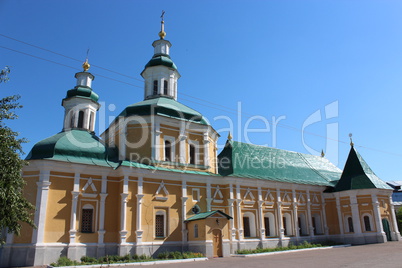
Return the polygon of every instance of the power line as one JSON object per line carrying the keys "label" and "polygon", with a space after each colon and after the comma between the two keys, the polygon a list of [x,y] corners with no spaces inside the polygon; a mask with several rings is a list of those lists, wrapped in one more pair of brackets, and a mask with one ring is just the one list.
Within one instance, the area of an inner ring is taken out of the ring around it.
{"label": "power line", "polygon": [[[10,37],[0,33],[0,36],[2,36],[9,39],[35,48],[49,52],[59,56],[65,57],[65,58],[80,62],[82,62],[83,61],[75,58],[74,58],[65,55],[39,46],[31,44],[27,42],[22,41],[12,37]],[[94,67],[100,68],[100,69],[108,71],[122,76],[136,80],[143,82],[143,80],[124,74],[121,73],[116,71],[93,64],[90,64]]]}
{"label": "power line", "polygon": [[[204,99],[196,97],[183,93],[180,94],[211,104],[212,106],[204,104],[194,101],[186,99],[181,98],[181,99],[207,107],[238,115],[239,114],[238,110],[222,105],[214,103]],[[65,64],[50,60],[21,51],[2,46],[0,48],[6,49],[11,51],[25,55],[45,61],[62,66],[70,68],[76,70],[80,70],[79,68],[71,66]],[[77,61],[81,62],[81,61],[47,49],[35,46],[25,42],[0,34],[0,35],[13,40],[32,46],[52,53],[58,55]],[[331,140],[335,141],[339,143],[348,144],[348,142],[342,141],[337,139],[333,139],[319,134],[307,131],[303,131],[303,133],[314,136],[322,138],[327,140]],[[143,88],[143,86],[140,86],[103,75],[93,73],[94,75],[108,79],[117,82],[132,86],[139,88]],[[366,149],[383,153],[397,156],[402,157],[402,155],[373,148],[359,145],[355,145],[355,147],[365,148]],[[289,129],[298,132],[302,131],[298,128],[278,122],[277,125],[280,127]],[[134,77],[126,75],[98,66],[92,65],[99,68],[105,70],[130,78],[143,82],[145,81],[134,78]],[[253,116],[253,115],[247,113],[241,112],[240,115],[244,115]],[[269,121],[271,120],[266,119],[268,122],[273,123]],[[223,108],[217,108],[221,106]]]}

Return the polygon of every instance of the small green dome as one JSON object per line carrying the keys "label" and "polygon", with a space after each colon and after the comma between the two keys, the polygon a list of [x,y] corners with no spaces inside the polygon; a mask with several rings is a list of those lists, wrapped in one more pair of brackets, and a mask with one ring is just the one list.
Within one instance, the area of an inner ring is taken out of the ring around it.
{"label": "small green dome", "polygon": [[67,91],[67,95],[65,99],[71,98],[72,97],[76,97],[76,96],[90,99],[96,102],[98,101],[99,97],[91,88],[82,86],[76,86],[75,88]]}
{"label": "small green dome", "polygon": [[145,69],[148,67],[156,66],[161,65],[177,70],[177,67],[168,55],[154,55],[150,61],[145,65]]}
{"label": "small green dome", "polygon": [[111,150],[103,144],[103,142],[94,134],[84,130],[70,130],[68,131],[64,131],[43,140],[35,144],[26,159],[26,160],[47,159],[87,164],[91,164],[105,166],[115,166],[116,162],[110,161],[116,159],[116,152]]}

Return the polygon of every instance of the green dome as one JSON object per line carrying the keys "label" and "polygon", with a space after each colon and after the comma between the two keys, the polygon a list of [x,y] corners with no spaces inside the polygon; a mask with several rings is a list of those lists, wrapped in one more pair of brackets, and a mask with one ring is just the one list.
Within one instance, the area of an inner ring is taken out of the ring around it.
{"label": "green dome", "polygon": [[71,98],[72,97],[76,97],[76,96],[90,99],[96,102],[98,101],[99,97],[91,88],[82,86],[76,86],[75,88],[67,91],[67,95],[65,99]]}
{"label": "green dome", "polygon": [[36,143],[30,152],[26,159],[27,160],[46,159],[50,159],[70,162],[108,166],[114,166],[117,164],[109,160],[115,159],[117,154],[105,146],[97,136],[84,130],[70,130],[62,132]]}
{"label": "green dome", "polygon": [[171,117],[182,120],[187,120],[205,125],[209,125],[206,119],[202,115],[202,114],[178,102],[171,98],[163,97],[158,97],[156,98],[148,99],[128,106],[123,110],[119,116],[127,117],[133,115],[159,115]]}
{"label": "green dome", "polygon": [[177,70],[177,68],[173,61],[171,60],[170,56],[166,55],[154,55],[150,61],[145,65],[145,69],[148,67],[157,66],[162,65]]}

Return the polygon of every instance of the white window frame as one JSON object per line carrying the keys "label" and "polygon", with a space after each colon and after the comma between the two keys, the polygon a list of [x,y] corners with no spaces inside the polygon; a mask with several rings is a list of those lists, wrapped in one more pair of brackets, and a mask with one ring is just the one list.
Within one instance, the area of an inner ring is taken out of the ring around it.
{"label": "white window frame", "polygon": [[[267,217],[269,221],[269,231],[270,235],[268,236],[264,235],[267,237],[275,237],[277,236],[276,227],[275,216],[272,212],[268,212],[264,214],[264,221]],[[265,230],[265,234],[267,234],[267,230]],[[264,223],[264,228],[265,226],[265,221]]]}
{"label": "white window frame", "polygon": [[[285,235],[288,236],[293,236],[294,234],[293,235],[292,221],[292,217],[290,213],[286,212],[287,213],[283,213],[282,224],[284,228],[286,228],[287,234]],[[283,218],[286,218],[286,227],[285,227],[283,223]]]}
{"label": "white window frame", "polygon": [[302,212],[298,214],[298,216],[300,219],[300,231],[299,231],[302,236],[308,235],[308,230],[307,225],[306,214],[303,212]]}
{"label": "white window frame", "polygon": [[314,220],[316,230],[315,231],[315,232],[317,235],[321,235],[325,232],[323,232],[322,219],[321,214],[319,212],[315,212],[312,216],[312,220]]}
{"label": "white window frame", "polygon": [[[154,237],[157,238],[166,238],[168,236],[167,233],[167,215],[166,210],[162,209],[158,209],[155,213],[154,220],[155,218],[154,229]],[[163,232],[164,236],[156,236],[156,216],[158,215],[163,215]]]}
{"label": "white window frame", "polygon": [[192,191],[192,198],[193,202],[199,202],[200,200],[200,189],[198,188],[193,188]]}
{"label": "white window frame", "polygon": [[344,227],[346,231],[346,233],[352,233],[356,232],[353,230],[353,232],[350,230],[349,225],[348,219],[349,217],[352,218],[352,225],[354,229],[354,220],[352,216],[353,215],[348,214],[344,216]]}
{"label": "white window frame", "polygon": [[[363,213],[361,217],[361,222],[363,223],[363,227],[362,229],[366,232],[373,232],[374,230],[374,223],[372,215],[370,213],[366,212],[367,213]],[[366,216],[368,216],[371,229],[371,231],[367,231],[366,228],[364,220],[365,215]]]}
{"label": "white window frame", "polygon": [[199,151],[199,142],[194,140],[188,140],[187,153],[188,156],[187,163],[190,164],[190,145],[193,145],[195,149],[195,158],[194,165],[199,165],[200,161],[199,156],[200,152]]}
{"label": "white window frame", "polygon": [[[255,214],[252,212],[248,211],[243,213],[243,217],[242,219],[246,217],[249,218],[250,237],[246,237],[249,238],[255,238],[256,236],[256,225]],[[244,225],[243,228],[243,237],[246,238],[244,235]]]}
{"label": "white window frame", "polygon": [[165,135],[163,139],[163,153],[162,158],[164,162],[166,158],[165,143],[165,141],[169,141],[171,144],[171,154],[169,163],[170,162],[176,162],[176,153],[175,149],[176,141],[175,137],[171,136],[169,136]]}

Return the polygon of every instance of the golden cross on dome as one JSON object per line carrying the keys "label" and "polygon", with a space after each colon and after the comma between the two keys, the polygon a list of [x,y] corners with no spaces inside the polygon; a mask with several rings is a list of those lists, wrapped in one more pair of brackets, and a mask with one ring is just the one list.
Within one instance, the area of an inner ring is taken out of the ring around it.
{"label": "golden cross on dome", "polygon": [[166,32],[164,30],[164,17],[165,11],[163,10],[162,9],[161,20],[162,18],[161,23],[161,30],[158,35],[160,35],[158,36],[162,39],[164,39],[166,35]]}

